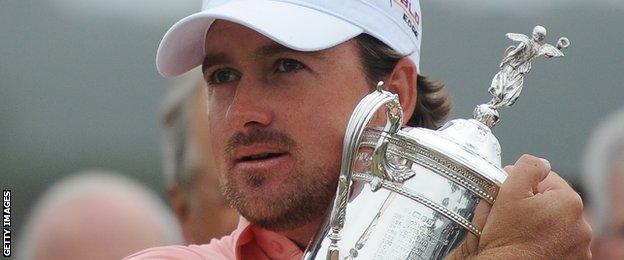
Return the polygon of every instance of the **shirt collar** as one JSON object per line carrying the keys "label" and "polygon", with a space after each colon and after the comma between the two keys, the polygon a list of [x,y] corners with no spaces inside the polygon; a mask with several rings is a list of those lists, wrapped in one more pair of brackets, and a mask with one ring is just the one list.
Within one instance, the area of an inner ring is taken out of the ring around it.
{"label": "shirt collar", "polygon": [[267,256],[272,259],[299,259],[302,257],[303,253],[296,244],[286,237],[275,232],[258,227],[242,217],[240,217],[239,224],[237,229],[242,231],[236,243],[236,252],[237,258],[245,253],[241,251],[247,248],[259,248]]}

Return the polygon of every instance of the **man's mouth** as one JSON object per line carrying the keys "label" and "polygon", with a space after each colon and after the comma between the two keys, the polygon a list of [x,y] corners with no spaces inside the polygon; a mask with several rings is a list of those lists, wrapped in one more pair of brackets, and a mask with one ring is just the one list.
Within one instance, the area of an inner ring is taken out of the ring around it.
{"label": "man's mouth", "polygon": [[234,154],[234,168],[245,171],[262,171],[279,172],[284,169],[292,167],[293,159],[289,152],[282,149],[271,147],[261,146],[255,146],[247,146],[237,149]]}
{"label": "man's mouth", "polygon": [[261,160],[266,160],[278,157],[287,154],[285,153],[258,153],[260,154],[255,154],[247,156],[244,156],[238,160],[236,161],[241,162],[247,162]]}
{"label": "man's mouth", "polygon": [[268,183],[279,183],[279,179],[289,174],[294,169],[294,160],[290,153],[286,152],[259,152],[238,157],[239,159],[235,160],[233,167],[234,171],[239,173],[241,177],[248,180],[247,184],[252,188],[258,188]]}

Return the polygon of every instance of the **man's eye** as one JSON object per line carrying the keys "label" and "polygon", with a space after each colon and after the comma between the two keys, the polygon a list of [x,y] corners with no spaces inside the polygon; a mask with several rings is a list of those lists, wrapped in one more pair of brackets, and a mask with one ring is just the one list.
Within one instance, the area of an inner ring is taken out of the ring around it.
{"label": "man's eye", "polygon": [[278,61],[277,71],[280,72],[295,72],[302,69],[306,68],[306,66],[300,62],[292,59],[281,59],[279,60]]}
{"label": "man's eye", "polygon": [[220,84],[233,81],[238,80],[240,77],[238,73],[232,70],[228,69],[220,69],[215,71],[211,74],[211,75],[209,79],[210,80],[209,84]]}

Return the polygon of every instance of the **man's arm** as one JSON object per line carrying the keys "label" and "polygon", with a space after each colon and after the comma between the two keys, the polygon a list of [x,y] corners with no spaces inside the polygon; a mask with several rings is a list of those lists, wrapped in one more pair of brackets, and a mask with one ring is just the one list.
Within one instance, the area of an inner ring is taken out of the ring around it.
{"label": "man's arm", "polygon": [[523,155],[514,165],[505,167],[509,175],[499,192],[496,201],[490,209],[487,203],[482,203],[478,206],[474,221],[477,225],[484,227],[480,240],[470,234],[462,245],[448,256],[448,259],[591,259],[591,253],[589,248],[591,237],[591,229],[583,216],[583,205],[579,195],[560,177],[555,173],[550,171],[550,164],[545,160],[529,155]]}

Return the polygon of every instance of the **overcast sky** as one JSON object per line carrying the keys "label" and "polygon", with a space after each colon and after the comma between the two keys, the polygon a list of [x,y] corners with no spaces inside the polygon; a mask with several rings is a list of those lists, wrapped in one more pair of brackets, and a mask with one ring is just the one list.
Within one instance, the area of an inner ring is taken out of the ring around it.
{"label": "overcast sky", "polygon": [[[175,20],[193,12],[198,11],[201,5],[201,0],[118,0],[96,1],[70,0],[52,0],[52,2],[60,11],[77,18],[87,19],[95,17],[102,18],[106,18],[127,19],[136,22],[140,22],[150,24],[158,24],[166,21]],[[457,0],[444,0],[442,1],[436,1],[435,5],[450,6],[454,9],[477,14],[485,12],[498,12],[513,15],[522,15],[527,12],[534,13],[541,10],[547,12],[553,8],[557,8],[563,5],[580,4],[596,7],[597,5],[601,5],[619,9],[624,11],[624,0],[595,0],[591,1],[581,0],[526,0],[520,1],[502,0],[481,0],[477,1]]]}
{"label": "overcast sky", "polygon": [[504,12],[518,10],[516,11],[529,10],[536,11],[543,7],[542,11],[547,11],[551,8],[556,8],[563,5],[576,4],[585,4],[594,6],[599,5],[611,6],[614,7],[624,9],[624,1],[620,0],[595,0],[591,1],[581,0],[550,0],[546,1],[542,0],[526,0],[520,1],[502,0],[482,0],[476,1],[454,0],[446,0],[442,1],[437,1],[437,5],[461,6],[461,10],[472,11],[472,12],[495,11],[499,12],[506,11]]}

